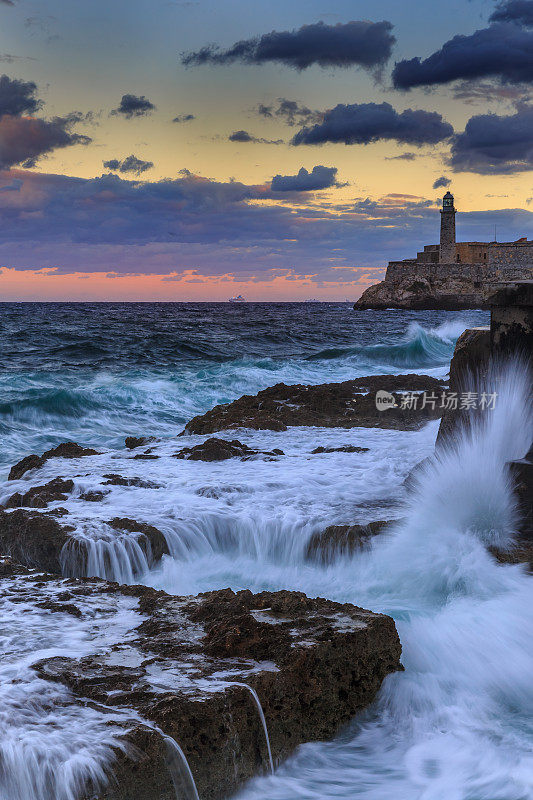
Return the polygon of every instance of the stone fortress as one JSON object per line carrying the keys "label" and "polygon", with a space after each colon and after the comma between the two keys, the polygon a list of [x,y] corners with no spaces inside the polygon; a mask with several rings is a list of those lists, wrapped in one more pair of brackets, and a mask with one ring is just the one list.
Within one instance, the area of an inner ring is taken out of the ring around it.
{"label": "stone fortress", "polygon": [[413,259],[389,262],[384,281],[369,287],[355,304],[355,309],[438,309],[457,310],[488,307],[487,299],[494,290],[494,284],[505,281],[533,279],[533,241],[525,237],[513,242],[456,242],[455,209],[453,195],[448,191],[442,201],[441,218],[440,244],[428,245]]}

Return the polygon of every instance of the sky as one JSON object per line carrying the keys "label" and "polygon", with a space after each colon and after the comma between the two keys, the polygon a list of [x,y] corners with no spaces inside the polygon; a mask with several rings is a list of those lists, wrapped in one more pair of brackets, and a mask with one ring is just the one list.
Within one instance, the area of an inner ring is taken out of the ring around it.
{"label": "sky", "polygon": [[533,233],[533,0],[373,0],[270,0],[269,4],[242,0],[28,0],[0,0],[0,300],[141,300],[214,301],[242,293],[248,300],[355,300],[367,286],[382,279],[388,260],[407,258],[438,239],[440,201],[447,188],[455,194],[458,240],[491,240],[510,241]]}

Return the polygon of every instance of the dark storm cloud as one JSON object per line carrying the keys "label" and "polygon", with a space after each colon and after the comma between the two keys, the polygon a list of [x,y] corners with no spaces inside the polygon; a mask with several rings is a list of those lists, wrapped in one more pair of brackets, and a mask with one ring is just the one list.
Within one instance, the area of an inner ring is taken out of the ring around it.
{"label": "dark storm cloud", "polygon": [[0,118],[0,168],[6,169],[19,164],[27,168],[33,167],[38,159],[57,149],[76,144],[87,144],[91,143],[91,138],[73,132],[72,128],[82,117],[78,114],[72,114],[65,117],[55,117],[50,120],[6,115]]}
{"label": "dark storm cloud", "polygon": [[0,0],[0,3],[7,5],[13,6],[14,5],[14,1],[12,0]]}
{"label": "dark storm cloud", "polygon": [[387,20],[375,23],[364,21],[353,21],[329,26],[323,22],[307,25],[292,31],[272,31],[261,36],[239,41],[225,51],[214,45],[207,46],[196,52],[182,54],[182,63],[187,66],[196,66],[204,64],[227,64],[239,61],[250,64],[260,64],[268,62],[279,62],[301,71],[317,63],[322,67],[346,67],[359,66],[369,69],[381,68],[390,58],[395,39],[391,32],[393,27]]}
{"label": "dark storm cloud", "polygon": [[36,96],[37,87],[35,83],[31,81],[24,81],[10,78],[5,74],[0,77],[0,116],[7,114],[14,116],[18,116],[24,114],[33,114],[41,107],[42,103]]}
{"label": "dark storm cloud", "polygon": [[103,162],[103,166],[108,169],[114,171],[119,171],[122,173],[133,173],[138,175],[150,169],[154,166],[153,162],[140,159],[133,154],[122,160],[114,159],[108,160]]}
{"label": "dark storm cloud", "polygon": [[392,77],[395,88],[406,90],[418,86],[430,86],[449,83],[458,80],[467,80],[491,77],[498,77],[502,82],[517,83],[533,81],[533,32],[524,30],[516,25],[509,23],[499,23],[477,31],[471,35],[457,35],[443,45],[441,49],[422,61],[419,57],[398,62],[393,70]]}
{"label": "dark storm cloud", "polygon": [[272,191],[276,192],[307,191],[314,191],[329,188],[337,185],[336,180],[337,168],[333,167],[327,167],[320,165],[315,165],[311,172],[302,167],[296,175],[277,175],[272,179],[271,186]]}
{"label": "dark storm cloud", "polygon": [[240,143],[257,143],[278,145],[283,143],[282,139],[274,140],[270,140],[262,138],[259,138],[251,134],[247,131],[241,129],[234,132],[228,136],[229,141]]}
{"label": "dark storm cloud", "polygon": [[328,142],[350,144],[367,144],[381,140],[391,140],[412,145],[436,144],[452,136],[453,127],[442,119],[440,113],[409,109],[399,113],[388,103],[372,103],[345,105],[340,104],[325,113],[323,121],[310,127],[304,127],[292,138],[292,145],[309,144],[319,145]]}
{"label": "dark storm cloud", "polygon": [[533,25],[533,0],[507,0],[507,2],[499,3],[496,9],[490,17],[490,22],[513,22],[528,27]]}
{"label": "dark storm cloud", "polygon": [[501,116],[494,114],[485,114],[472,117],[468,122],[463,133],[457,135],[452,144],[450,164],[455,171],[466,171],[481,174],[509,174],[533,169],[533,106],[524,106],[513,115]]}
{"label": "dark storm cloud", "polygon": [[124,94],[121,99],[119,106],[111,111],[111,115],[121,115],[129,119],[134,117],[145,116],[154,111],[156,107],[144,96],[138,96],[131,94]]}
{"label": "dark storm cloud", "polygon": [[323,119],[324,112],[313,110],[295,101],[284,98],[278,98],[277,102],[277,106],[271,105],[259,104],[256,108],[256,113],[264,117],[273,119],[276,118],[280,119],[290,126],[317,123]]}
{"label": "dark storm cloud", "polygon": [[441,188],[446,188],[450,186],[452,181],[448,178],[444,176],[440,177],[434,181],[432,189],[436,189]]}
{"label": "dark storm cloud", "polygon": [[175,117],[172,121],[174,123],[182,123],[194,120],[196,118],[195,115],[191,114],[183,114]]}

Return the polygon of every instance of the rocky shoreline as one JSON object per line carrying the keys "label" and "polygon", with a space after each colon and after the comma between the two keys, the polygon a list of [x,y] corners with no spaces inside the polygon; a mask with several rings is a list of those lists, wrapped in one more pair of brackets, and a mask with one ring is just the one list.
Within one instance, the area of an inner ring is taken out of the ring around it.
{"label": "rocky shoreline", "polygon": [[[81,656],[55,655],[32,664],[38,677],[67,687],[71,704],[103,710],[117,730],[116,747],[104,782],[84,785],[77,800],[174,800],[180,776],[164,736],[176,741],[187,759],[201,800],[224,800],[245,782],[286,758],[301,743],[331,737],[358,712],[371,703],[387,675],[402,669],[400,643],[393,620],[385,615],[293,591],[262,592],[219,590],[188,596],[171,595],[136,583],[151,569],[190,544],[185,534],[151,524],[154,520],[110,512],[112,492],[150,493],[150,503],[164,502],[165,490],[153,465],[160,460],[181,469],[232,460],[236,464],[273,461],[272,468],[290,458],[281,448],[246,443],[240,430],[279,433],[295,427],[351,429],[360,428],[413,432],[442,415],[436,448],[450,447],[457,429],[472,424],[473,413],[422,403],[404,404],[404,396],[463,391],[473,370],[485,373],[492,358],[508,353],[531,334],[531,288],[518,290],[516,313],[509,313],[512,295],[506,294],[505,314],[494,313],[491,329],[466,330],[457,342],[448,383],[426,375],[381,375],[316,386],[280,384],[214,408],[190,421],[180,435],[205,437],[182,446],[183,439],[164,441],[148,436],[127,438],[114,473],[102,452],[70,442],[24,458],[11,468],[0,508],[0,587],[9,602],[40,610],[59,626],[71,618],[84,630],[96,625],[110,630],[106,643]],[[371,548],[375,537],[394,536],[398,509],[387,519],[352,520],[315,530],[303,544],[306,562],[325,565]],[[510,550],[491,548],[492,555],[502,563],[533,563],[531,523],[531,463],[530,453],[514,466],[523,522],[521,537]],[[316,443],[305,457],[318,462],[340,453],[354,464],[368,456],[369,446]],[[102,579],[111,575],[119,547],[127,555],[129,574],[123,585]],[[114,623],[125,607],[132,616],[131,628],[114,637]],[[379,411],[376,392],[390,393],[391,405]],[[413,470],[406,490],[417,482]],[[230,431],[231,439],[212,435]],[[266,719],[268,743],[260,714]]]}

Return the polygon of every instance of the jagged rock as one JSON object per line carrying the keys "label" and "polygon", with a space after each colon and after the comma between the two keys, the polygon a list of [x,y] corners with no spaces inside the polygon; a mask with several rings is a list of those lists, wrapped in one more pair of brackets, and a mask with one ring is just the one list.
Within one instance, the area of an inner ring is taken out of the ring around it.
{"label": "jagged rock", "polygon": [[416,310],[464,310],[489,307],[487,297],[490,292],[490,286],[486,285],[481,289],[475,289],[471,277],[458,275],[450,278],[445,267],[441,278],[437,275],[431,278],[420,276],[415,278],[407,277],[403,280],[385,280],[366,289],[354,306],[355,310],[378,310],[393,309]]}
{"label": "jagged rock", "polygon": [[74,485],[73,481],[69,479],[56,478],[44,485],[33,487],[23,494],[18,492],[10,496],[4,505],[5,508],[18,508],[22,507],[39,508],[46,508],[49,502],[66,500],[68,495],[72,492]]}
{"label": "jagged rock", "polygon": [[133,457],[134,460],[155,460],[159,458],[159,456],[151,453],[148,452],[144,453],[138,454]]}
{"label": "jagged rock", "polygon": [[[427,404],[425,408],[400,408],[401,398],[400,391],[443,392],[444,382],[429,376],[409,374],[397,375],[369,376],[339,383],[324,384],[316,386],[299,385],[289,386],[281,383],[261,391],[255,396],[246,395],[231,403],[217,406],[203,415],[193,418],[186,426],[184,433],[197,434],[210,434],[217,431],[242,427],[255,429],[286,430],[287,426],[356,427],[375,427],[405,430],[415,429],[428,420],[439,417],[442,411]],[[375,394],[379,389],[393,393],[398,406],[381,411],[377,409]]]}
{"label": "jagged rock", "polygon": [[[450,367],[449,393],[456,393],[459,401],[462,392],[477,392],[481,382],[486,375],[490,359],[490,330],[487,326],[465,330],[457,340]],[[442,417],[436,442],[436,446],[441,446],[451,439],[458,430],[468,425],[476,413],[471,410],[461,409],[461,403],[457,402],[457,408],[446,409]]]}
{"label": "jagged rock", "polygon": [[156,440],[154,436],[145,437],[147,436],[139,437],[130,436],[125,438],[125,446],[129,449],[134,449],[141,446],[144,446]]}
{"label": "jagged rock", "polygon": [[104,485],[128,486],[135,486],[133,487],[155,489],[162,488],[161,484],[158,484],[151,481],[147,481],[137,477],[124,477],[114,473],[110,474],[104,474],[103,477],[106,478]]}
{"label": "jagged rock", "polygon": [[54,597],[54,583],[47,582],[45,598],[41,598],[38,583],[30,577],[9,585],[10,593],[23,592],[26,602],[48,602],[51,613],[63,611],[58,592],[70,605],[89,617],[91,626],[102,624],[113,631],[110,604],[115,597],[118,615],[124,598],[137,599],[137,609],[145,620],[127,635],[80,659],[65,656],[46,659],[33,665],[41,679],[61,682],[71,690],[72,702],[95,702],[133,712],[131,721],[125,717],[123,740],[136,748],[134,757],[118,750],[112,783],[89,794],[98,800],[176,800],[160,735],[149,727],[153,725],[179,743],[187,758],[202,800],[220,800],[233,795],[244,781],[269,769],[263,729],[253,699],[242,682],[256,690],[265,714],[274,761],[278,764],[302,742],[327,739],[372,701],[385,675],[402,668],[399,661],[401,648],[392,618],[350,605],[309,598],[298,592],[213,591],[191,598],[178,598],[141,586],[122,587],[95,580],[62,581]]}
{"label": "jagged rock", "polygon": [[61,444],[54,448],[45,452],[40,456],[33,454],[26,457],[11,468],[8,478],[8,480],[15,480],[21,478],[24,473],[32,469],[41,468],[48,459],[57,457],[68,458],[77,458],[85,456],[100,455],[97,451],[89,448],[85,448],[73,442],[67,442]]}
{"label": "jagged rock", "polygon": [[139,532],[143,534],[149,542],[153,561],[159,561],[164,554],[169,554],[169,549],[165,538],[161,531],[155,527],[147,523],[141,522],[128,518],[114,518],[107,523],[116,530],[134,533]]}
{"label": "jagged rock", "polygon": [[266,452],[254,450],[237,440],[230,441],[213,437],[198,445],[184,448],[174,455],[175,458],[191,460],[198,460],[210,462],[224,460],[237,457],[244,458],[248,458],[260,454],[270,456],[275,456],[284,455],[283,450],[275,449],[272,451]]}
{"label": "jagged rock", "polygon": [[359,524],[349,525],[333,525],[328,527],[323,531],[313,534],[307,544],[306,555],[307,559],[324,563],[330,563],[338,558],[369,547],[371,539],[382,532],[390,525],[391,521],[378,520],[364,525]]}
{"label": "jagged rock", "polygon": [[339,447],[328,447],[320,446],[311,451],[311,454],[320,454],[337,452],[358,453],[369,452],[369,448],[350,445],[346,445]]}
{"label": "jagged rock", "polygon": [[63,547],[69,539],[69,532],[75,529],[69,526],[62,526],[52,516],[35,512],[18,509],[14,511],[0,511],[0,552],[27,567],[36,568],[53,573],[61,573],[60,553]]}

